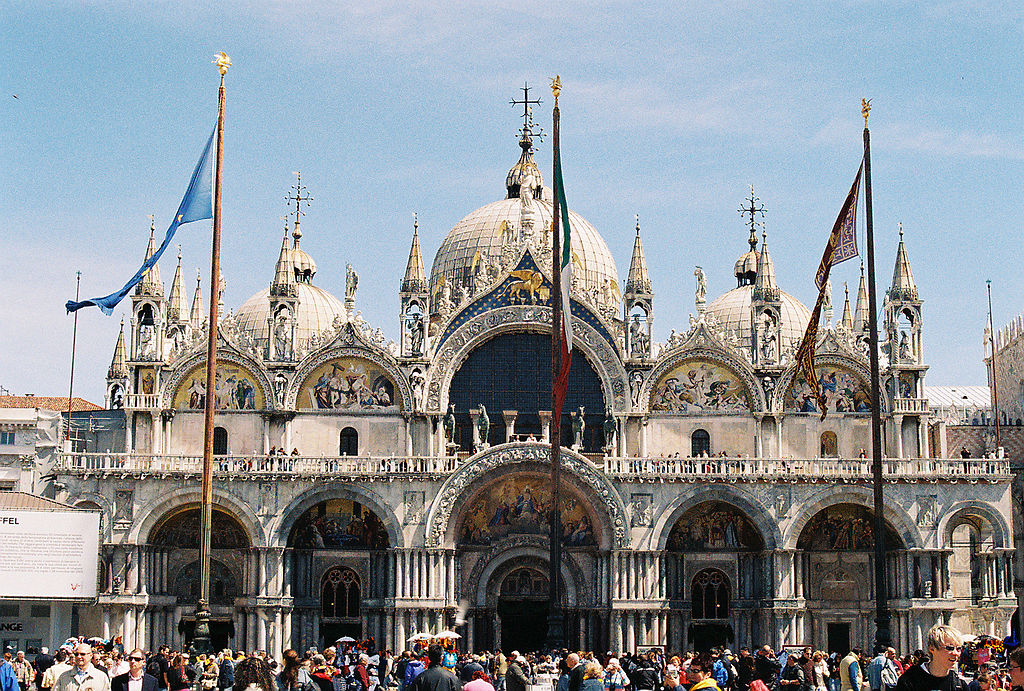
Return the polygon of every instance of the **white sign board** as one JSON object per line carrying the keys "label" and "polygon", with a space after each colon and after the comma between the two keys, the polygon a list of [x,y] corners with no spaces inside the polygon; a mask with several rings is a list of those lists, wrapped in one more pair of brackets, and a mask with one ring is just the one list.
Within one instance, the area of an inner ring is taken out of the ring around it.
{"label": "white sign board", "polygon": [[97,573],[100,513],[94,512],[0,510],[0,593],[7,597],[17,597],[47,599],[54,598],[92,598],[97,596]]}

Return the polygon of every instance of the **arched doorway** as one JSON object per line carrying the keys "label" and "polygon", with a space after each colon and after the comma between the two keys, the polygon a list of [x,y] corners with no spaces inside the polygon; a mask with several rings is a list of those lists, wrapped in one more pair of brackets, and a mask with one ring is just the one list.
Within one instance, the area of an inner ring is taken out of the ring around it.
{"label": "arched doorway", "polygon": [[376,512],[356,498],[340,497],[319,501],[301,513],[289,531],[287,545],[293,566],[290,574],[292,595],[301,604],[295,607],[295,614],[320,620],[320,644],[329,645],[342,635],[361,640],[369,635],[380,637],[380,630],[364,631],[362,622],[381,613],[382,609],[367,609],[367,600],[374,600],[380,608],[384,599],[394,595],[387,590],[388,569],[387,550],[390,545],[390,539],[386,526]]}
{"label": "arched doorway", "polygon": [[680,515],[670,529],[666,542],[667,594],[672,601],[672,608],[678,611],[688,623],[686,630],[687,639],[670,641],[676,646],[702,651],[730,643],[751,645],[760,642],[759,619],[756,615],[761,599],[765,597],[765,542],[759,530],[741,509],[727,501],[712,500],[698,503]]}
{"label": "arched doorway", "polygon": [[[226,510],[214,506],[211,518],[211,563],[209,588],[211,615],[210,628],[211,642],[215,649],[227,648],[236,634],[233,623],[235,599],[246,595],[242,587],[251,541],[242,524]],[[149,594],[172,596],[178,605],[185,605],[185,611],[190,612],[199,598],[199,548],[201,520],[199,506],[186,505],[170,513],[159,522],[150,535],[150,550],[163,557],[155,562],[166,565],[166,571],[153,581],[157,591]],[[184,634],[186,647],[190,644],[196,621],[187,613],[180,622]]]}
{"label": "arched doorway", "polygon": [[[473,429],[469,411],[483,404],[488,412],[490,422],[488,442],[493,445],[506,441],[506,430],[501,411],[514,410],[518,412],[515,423],[515,434],[531,434],[540,439],[542,434],[539,410],[551,410],[551,338],[549,334],[527,333],[508,333],[496,336],[474,349],[453,377],[449,391],[449,402],[456,406],[455,441],[463,451],[472,451]],[[583,452],[599,452],[604,443],[602,429],[606,408],[601,380],[594,368],[577,350],[574,355],[562,417],[562,443],[566,446],[572,445],[572,415],[583,405],[585,422]]]}
{"label": "arched doorway", "polygon": [[549,580],[548,575],[533,567],[519,567],[507,574],[501,582],[499,592],[497,611],[501,622],[501,647],[507,652],[514,650],[524,651],[541,649],[547,633],[549,608]]}

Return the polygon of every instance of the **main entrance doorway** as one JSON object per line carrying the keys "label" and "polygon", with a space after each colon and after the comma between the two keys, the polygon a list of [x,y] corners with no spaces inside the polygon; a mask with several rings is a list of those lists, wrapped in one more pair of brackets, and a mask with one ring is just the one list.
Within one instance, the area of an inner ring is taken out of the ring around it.
{"label": "main entrance doorway", "polygon": [[502,582],[497,609],[501,625],[501,647],[506,653],[516,650],[523,652],[539,650],[543,648],[547,633],[549,606],[548,598],[549,590],[549,582],[547,576],[539,571],[528,567],[514,569]]}
{"label": "main entrance doorway", "polygon": [[691,645],[696,652],[706,652],[715,647],[726,647],[733,639],[732,627],[726,623],[709,622],[691,624],[688,632]]}

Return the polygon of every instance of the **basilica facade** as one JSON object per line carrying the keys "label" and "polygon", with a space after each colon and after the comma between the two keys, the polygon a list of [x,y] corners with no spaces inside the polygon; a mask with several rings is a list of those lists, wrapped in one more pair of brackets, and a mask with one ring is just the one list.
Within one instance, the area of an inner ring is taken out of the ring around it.
{"label": "basilica facade", "polygon": [[[156,266],[133,293],[131,318],[118,339],[107,379],[107,406],[126,412],[126,453],[63,453],[53,467],[57,499],[104,515],[98,606],[80,609],[79,629],[142,647],[190,639],[197,596],[199,506],[205,400],[215,395],[212,599],[214,644],[252,650],[328,644],[344,634],[399,651],[414,633],[459,627],[465,648],[538,648],[547,627],[549,482],[552,195],[534,161],[531,133],[524,127],[520,158],[506,176],[507,195],[459,220],[437,250],[428,276],[416,228],[399,290],[400,340],[391,343],[355,309],[359,278],[350,267],[340,299],[315,284],[316,262],[302,247],[299,214],[291,220],[275,263],[268,247],[267,287],[220,320],[215,392],[204,389],[207,321],[198,284],[189,305],[180,259],[168,295]],[[625,651],[656,643],[677,651],[714,645],[809,644],[837,651],[872,640],[874,569],[870,462],[859,453],[871,448],[867,294],[863,278],[852,304],[848,294],[837,316],[827,304],[817,349],[817,370],[829,410],[825,419],[793,359],[811,312],[779,286],[765,237],[757,238],[752,210],[749,237],[735,265],[736,287],[709,301],[702,270],[695,271],[695,314],[660,344],[652,339],[655,299],[638,226],[624,283],[602,236],[587,220],[571,212],[573,363],[562,426],[564,559],[559,572],[570,646]],[[904,650],[922,647],[924,631],[941,620],[975,633],[1006,635],[1015,609],[1010,469],[1005,459],[935,459],[930,440],[922,304],[901,237],[884,311],[882,411],[885,455],[886,568],[895,642]]]}

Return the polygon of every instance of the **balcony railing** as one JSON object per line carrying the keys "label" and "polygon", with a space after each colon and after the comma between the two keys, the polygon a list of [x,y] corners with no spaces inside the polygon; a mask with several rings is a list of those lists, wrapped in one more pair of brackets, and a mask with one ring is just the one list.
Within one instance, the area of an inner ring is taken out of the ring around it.
{"label": "balcony railing", "polygon": [[[629,481],[749,481],[757,482],[790,481],[810,482],[827,481],[843,482],[869,480],[872,476],[871,459],[818,459],[609,457],[592,459],[609,476]],[[281,474],[301,476],[371,476],[378,479],[395,476],[445,476],[454,472],[466,459],[455,457],[401,456],[325,457],[229,455],[213,457],[213,472],[235,477]],[[178,475],[201,474],[203,456],[193,455],[86,453],[62,453],[53,468],[56,473],[81,474],[100,473]],[[1008,459],[884,459],[883,474],[890,481],[980,480],[1003,481],[1012,477]]]}
{"label": "balcony railing", "polygon": [[127,407],[134,409],[156,409],[161,407],[159,394],[128,394]]}
{"label": "balcony railing", "polygon": [[[378,457],[362,456],[319,457],[289,456],[217,455],[213,457],[213,472],[236,476],[246,474],[258,475],[279,474],[322,476],[373,476],[379,478],[394,475],[446,475],[454,472],[460,462],[455,457],[393,456]],[[54,467],[54,471],[75,474],[100,472],[121,473],[174,474],[201,474],[203,466],[202,455],[170,455],[94,453],[67,453],[61,455]]]}
{"label": "balcony railing", "polygon": [[[808,480],[845,481],[870,479],[872,475],[872,463],[870,459],[778,459],[752,458],[658,458],[611,457],[603,459],[605,474],[625,479],[634,478],[646,480],[720,480],[733,481]],[[883,464],[883,476],[890,480],[977,479],[1007,479],[1011,477],[1009,462],[1004,459],[959,459],[884,459]]]}
{"label": "balcony railing", "polygon": [[929,412],[929,406],[928,399],[924,398],[894,398],[894,408],[893,412],[897,414],[912,413],[925,413]]}

